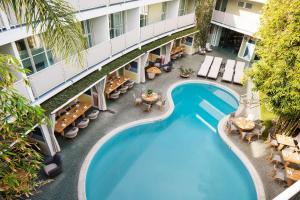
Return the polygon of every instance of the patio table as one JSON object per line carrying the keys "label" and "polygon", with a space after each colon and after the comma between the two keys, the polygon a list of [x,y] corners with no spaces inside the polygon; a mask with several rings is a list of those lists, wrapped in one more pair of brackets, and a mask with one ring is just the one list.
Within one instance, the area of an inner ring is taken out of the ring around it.
{"label": "patio table", "polygon": [[149,67],[151,68],[147,69],[147,73],[161,74],[162,73],[160,69],[157,67]]}
{"label": "patio table", "polygon": [[69,125],[74,123],[76,119],[83,115],[88,109],[92,107],[92,104],[90,103],[82,103],[80,102],[69,111],[58,119],[56,122],[55,127],[55,131],[63,135],[64,135],[64,129],[69,126]]}
{"label": "patio table", "polygon": [[285,148],[287,149],[284,149],[281,151],[284,162],[285,161],[289,163],[290,162],[295,163],[300,165],[300,154],[297,152],[295,152],[289,149],[289,148]]}
{"label": "patio table", "polygon": [[152,104],[156,102],[159,98],[159,95],[156,93],[154,92],[150,95],[146,94],[148,93],[143,93],[142,96],[142,100],[148,103]]}
{"label": "patio table", "polygon": [[109,94],[116,90],[117,89],[129,80],[129,78],[122,76],[120,77],[115,79],[107,82],[105,90],[106,95],[109,96]]}
{"label": "patio table", "polygon": [[277,134],[276,133],[276,138],[278,143],[289,146],[294,147],[296,146],[295,142],[293,138],[288,136]]}
{"label": "patio table", "polygon": [[285,167],[285,169],[286,175],[288,179],[287,184],[288,182],[288,186],[292,185],[293,183],[294,182],[300,180],[300,171],[289,167]]}
{"label": "patio table", "polygon": [[240,130],[241,131],[250,131],[254,129],[255,127],[255,123],[253,121],[249,120],[244,117],[237,117],[239,118],[235,118],[233,121],[234,125],[236,125]]}

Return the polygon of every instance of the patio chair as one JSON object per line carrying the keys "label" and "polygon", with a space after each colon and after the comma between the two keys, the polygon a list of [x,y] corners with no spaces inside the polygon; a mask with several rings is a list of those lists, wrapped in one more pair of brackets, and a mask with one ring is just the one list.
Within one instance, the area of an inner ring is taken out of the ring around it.
{"label": "patio chair", "polygon": [[162,111],[164,106],[165,106],[166,102],[166,100],[163,100],[161,99],[155,103],[155,106],[156,104],[161,111]]}
{"label": "patio chair", "polygon": [[274,171],[273,180],[279,182],[281,184],[285,184],[286,186],[287,182],[287,179],[284,169],[278,168],[277,169],[275,165],[274,167]]}
{"label": "patio chair", "polygon": [[100,110],[93,110],[92,112],[87,115],[87,117],[91,120],[97,119],[98,116],[100,112],[98,111]]}
{"label": "patio chair", "polygon": [[136,96],[136,94],[133,94],[134,101],[135,105],[140,105],[142,103],[142,99],[141,98]]}
{"label": "patio chair", "polygon": [[47,176],[52,178],[60,174],[63,170],[62,162],[60,154],[56,153],[54,156],[49,159],[45,161],[45,167],[44,165],[43,169],[46,175]]}
{"label": "patio chair", "polygon": [[123,94],[127,92],[128,88],[128,86],[123,85],[120,90],[120,93]]}
{"label": "patio chair", "polygon": [[119,98],[120,95],[120,91],[113,93],[109,96],[110,99],[114,99],[114,100]]}
{"label": "patio chair", "polygon": [[77,125],[78,128],[82,129],[87,127],[89,123],[89,119],[87,118],[83,118]]}
{"label": "patio chair", "polygon": [[130,89],[134,86],[135,82],[133,81],[129,81],[125,84],[128,88],[129,89]]}
{"label": "patio chair", "polygon": [[73,127],[67,131],[64,135],[64,137],[71,139],[75,138],[77,135],[79,131],[79,128],[77,127]]}
{"label": "patio chair", "polygon": [[227,133],[230,134],[238,133],[239,131],[237,127],[233,124],[232,120],[229,119],[226,124]]}
{"label": "patio chair", "polygon": [[150,112],[151,110],[152,105],[147,103],[143,103],[142,105],[144,106],[142,108],[144,112]]}
{"label": "patio chair", "polygon": [[245,135],[245,139],[248,140],[248,143],[252,143],[251,142],[254,137],[257,137],[258,140],[263,133],[265,129],[265,126],[262,126],[257,129],[254,129],[254,130]]}

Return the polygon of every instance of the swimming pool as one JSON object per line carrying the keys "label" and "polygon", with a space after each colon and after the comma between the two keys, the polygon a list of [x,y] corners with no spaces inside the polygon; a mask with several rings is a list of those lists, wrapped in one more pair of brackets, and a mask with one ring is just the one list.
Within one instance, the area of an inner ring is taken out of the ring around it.
{"label": "swimming pool", "polygon": [[218,122],[229,113],[235,111],[238,106],[238,102],[232,94],[223,89],[209,84],[187,83],[173,88],[172,95],[175,110],[165,119],[128,128],[121,131],[103,144],[92,156],[87,170],[85,182],[86,200],[111,199],[216,199],[256,199],[257,197],[254,185],[250,175],[242,163],[230,149],[223,142],[217,132]]}

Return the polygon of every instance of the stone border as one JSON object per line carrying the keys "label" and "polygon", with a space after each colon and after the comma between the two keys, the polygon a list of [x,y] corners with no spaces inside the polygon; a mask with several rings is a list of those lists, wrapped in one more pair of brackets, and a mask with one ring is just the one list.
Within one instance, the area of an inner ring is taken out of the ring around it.
{"label": "stone border", "polygon": [[[86,200],[86,196],[85,185],[87,171],[91,161],[94,156],[103,145],[110,139],[122,131],[129,128],[144,124],[146,124],[166,119],[172,113],[174,109],[174,104],[171,93],[177,86],[191,83],[195,83],[211,85],[216,86],[230,93],[239,101],[239,96],[236,92],[229,88],[218,83],[201,80],[187,80],[185,81],[180,81],[175,83],[170,86],[167,92],[167,100],[169,103],[169,107],[167,111],[163,114],[159,116],[155,117],[138,120],[128,123],[117,128],[113,130],[101,138],[92,148],[87,155],[82,165],[79,176],[78,185],[78,200]],[[260,200],[265,199],[265,194],[263,185],[261,180],[253,165],[248,159],[243,152],[239,150],[235,144],[231,142],[222,128],[224,125],[225,121],[228,116],[226,116],[219,122],[218,127],[219,134],[222,139],[229,147],[239,158],[246,167],[250,174],[254,183],[256,189],[257,197]],[[242,109],[240,105],[237,112],[241,112]]]}

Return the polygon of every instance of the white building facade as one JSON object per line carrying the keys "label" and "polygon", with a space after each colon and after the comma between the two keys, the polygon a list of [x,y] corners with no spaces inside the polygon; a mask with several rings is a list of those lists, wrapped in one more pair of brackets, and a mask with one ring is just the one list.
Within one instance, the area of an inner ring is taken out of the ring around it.
{"label": "white building facade", "polygon": [[[15,83],[15,88],[34,105],[39,105],[81,80],[92,73],[101,70],[103,66],[126,54],[147,44],[159,39],[184,30],[189,29],[195,26],[194,0],[95,0],[65,0],[73,6],[76,12],[76,18],[81,22],[87,42],[88,48],[82,52],[86,58],[83,67],[72,63],[66,64],[64,60],[60,60],[54,57],[51,50],[46,48],[41,35],[33,35],[32,31],[27,31],[26,26],[17,22],[12,12],[9,14],[0,11],[0,54],[11,54],[20,60],[22,67],[31,70],[26,74],[17,74],[18,79]],[[49,153],[53,154],[60,149],[59,146],[55,148],[57,142],[54,135],[54,131],[50,128],[44,126],[40,128],[49,149]],[[145,57],[145,54],[135,59],[138,64],[138,71],[142,71]],[[143,81],[145,78],[138,75],[134,78],[137,83]],[[31,85],[28,86],[23,82],[23,78],[27,79]],[[102,77],[101,81],[106,79]]]}
{"label": "white building facade", "polygon": [[212,27],[210,41],[213,46],[218,46],[223,48],[227,48],[233,52],[237,54],[237,56],[245,60],[250,61],[254,60],[255,54],[255,44],[258,37],[254,35],[258,31],[260,24],[260,19],[262,10],[267,0],[216,0],[215,6],[211,22],[213,25]]}

